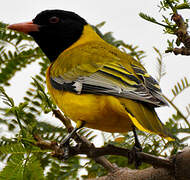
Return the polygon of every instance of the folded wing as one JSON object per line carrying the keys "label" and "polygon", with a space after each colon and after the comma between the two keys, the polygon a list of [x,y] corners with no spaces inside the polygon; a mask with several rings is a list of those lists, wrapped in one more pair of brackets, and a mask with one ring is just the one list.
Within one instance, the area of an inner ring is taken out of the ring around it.
{"label": "folded wing", "polygon": [[[54,88],[60,90],[70,91],[79,94],[83,94],[87,93],[94,94],[104,94],[116,96],[130,99],[138,101],[147,102],[155,106],[159,106],[167,104],[163,97],[162,98],[162,93],[158,84],[155,79],[154,79],[149,75],[144,70],[137,66],[130,64],[134,72],[130,72],[122,65],[118,63],[109,63],[106,64],[95,72],[89,75],[84,76],[80,76],[74,80],[70,80],[65,78],[61,75],[55,77],[51,77],[51,83]],[[136,73],[136,76],[133,74]]]}
{"label": "folded wing", "polygon": [[141,64],[130,56],[120,51],[116,48],[106,43],[100,42],[95,41],[81,45],[62,53],[55,62],[52,66],[50,72],[50,79],[52,86],[56,89],[70,91],[79,94],[89,93],[94,94],[104,94],[126,98],[138,101],[146,102],[156,106],[166,105],[167,103],[164,99],[160,88],[156,80],[149,75]]}

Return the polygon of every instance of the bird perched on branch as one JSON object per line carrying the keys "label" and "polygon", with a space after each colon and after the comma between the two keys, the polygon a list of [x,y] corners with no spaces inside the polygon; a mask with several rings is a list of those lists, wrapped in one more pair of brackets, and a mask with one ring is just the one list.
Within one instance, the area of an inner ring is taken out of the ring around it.
{"label": "bird perched on branch", "polygon": [[[8,29],[16,30],[31,35],[51,62],[46,74],[46,81],[49,93],[57,105],[64,113],[68,117],[78,124],[72,133],[74,133],[79,127],[84,126],[91,128],[109,132],[128,132],[136,127],[140,130],[159,135],[171,141],[172,137],[165,128],[159,119],[154,108],[167,104],[162,94],[159,84],[151,77],[140,63],[132,57],[109,44],[99,37],[89,24],[81,17],[73,12],[61,10],[45,10],[40,13],[30,22],[10,25]],[[62,144],[68,142],[70,136]]]}

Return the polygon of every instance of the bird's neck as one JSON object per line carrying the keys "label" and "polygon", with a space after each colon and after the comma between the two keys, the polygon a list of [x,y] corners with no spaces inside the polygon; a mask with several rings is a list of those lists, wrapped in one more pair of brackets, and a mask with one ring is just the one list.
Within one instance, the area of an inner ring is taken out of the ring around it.
{"label": "bird's neck", "polygon": [[82,34],[79,39],[75,42],[68,48],[67,48],[64,52],[69,50],[73,48],[89,42],[96,41],[104,41],[93,29],[90,25],[85,25],[83,30]]}

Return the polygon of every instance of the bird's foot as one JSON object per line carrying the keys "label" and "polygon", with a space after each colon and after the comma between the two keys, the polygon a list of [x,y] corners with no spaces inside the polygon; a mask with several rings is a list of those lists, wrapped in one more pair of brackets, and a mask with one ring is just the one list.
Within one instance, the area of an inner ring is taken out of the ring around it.
{"label": "bird's foot", "polygon": [[131,164],[134,162],[135,163],[135,167],[137,170],[142,163],[142,161],[138,158],[138,154],[136,153],[141,152],[142,152],[142,148],[140,144],[136,144],[135,142],[135,144],[131,150],[131,151],[128,158],[128,163]]}
{"label": "bird's foot", "polygon": [[63,138],[60,144],[60,148],[62,148],[65,153],[64,152],[64,157],[62,158],[67,159],[69,158],[69,153],[71,152],[69,152],[71,148],[70,147],[70,139],[73,138],[74,135],[76,135],[77,130],[84,126],[85,122],[83,121],[77,121],[77,126],[71,131],[73,132],[70,132],[67,136]]}
{"label": "bird's foot", "polygon": [[62,150],[63,148],[64,156],[63,154],[63,159],[66,160],[69,158],[70,150],[70,140],[76,132],[77,131],[72,131],[71,133],[67,134],[67,136],[63,138],[59,146]]}
{"label": "bird's foot", "polygon": [[74,133],[70,132],[72,133],[67,134],[67,136],[63,138],[60,144],[61,149],[62,148],[69,145],[70,140],[72,137]]}
{"label": "bird's foot", "polygon": [[71,138],[76,134],[77,130],[83,127],[85,123],[84,121],[77,121],[77,126],[65,137],[64,138],[61,142],[60,145],[60,147],[63,147],[68,145]]}
{"label": "bird's foot", "polygon": [[70,155],[69,157],[70,151],[70,145],[69,140],[71,139],[67,140],[66,142],[60,144],[60,148],[63,150],[64,154],[62,157],[62,159],[66,160],[69,159]]}

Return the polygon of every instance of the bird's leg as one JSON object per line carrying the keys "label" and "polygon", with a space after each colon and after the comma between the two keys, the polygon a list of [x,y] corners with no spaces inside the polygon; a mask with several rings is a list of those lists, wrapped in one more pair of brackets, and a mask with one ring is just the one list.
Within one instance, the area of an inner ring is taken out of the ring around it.
{"label": "bird's leg", "polygon": [[138,161],[137,152],[141,152],[142,151],[142,147],[140,143],[137,135],[135,126],[132,127],[132,128],[135,139],[135,143],[131,151],[131,153],[129,159],[129,163],[132,164],[130,163],[135,162],[135,166],[138,170],[138,168],[142,163],[139,159]]}
{"label": "bird's leg", "polygon": [[142,151],[142,147],[139,141],[136,131],[136,127],[134,126],[132,127],[133,129],[132,128],[135,139],[135,143],[133,147],[133,149],[136,149],[138,151]]}
{"label": "bird's leg", "polygon": [[69,145],[70,140],[77,131],[79,129],[83,127],[85,123],[84,121],[77,121],[76,127],[70,132],[72,133],[70,133],[65,137],[64,138],[61,142],[60,145],[61,148],[63,148],[65,153],[64,152],[65,156],[64,154],[64,159],[67,159],[69,156],[69,151],[70,143]]}
{"label": "bird's leg", "polygon": [[77,121],[76,127],[65,137],[64,138],[61,142],[60,145],[60,147],[64,147],[62,146],[68,145],[70,140],[77,131],[79,129],[83,127],[85,123],[84,121]]}

